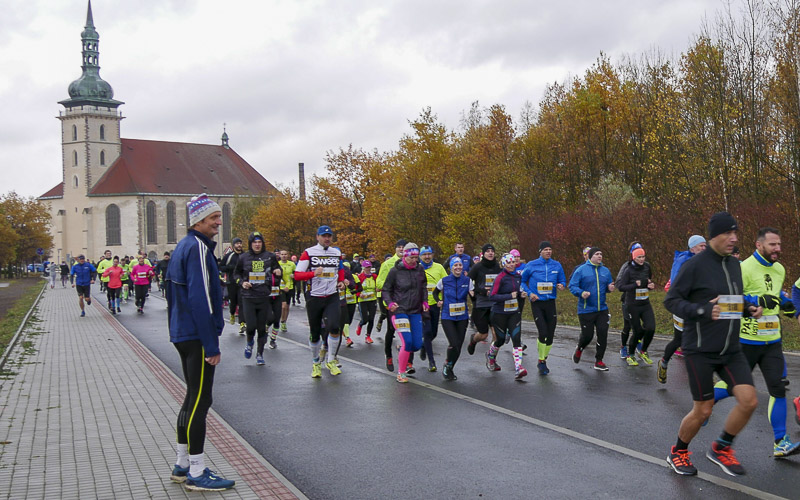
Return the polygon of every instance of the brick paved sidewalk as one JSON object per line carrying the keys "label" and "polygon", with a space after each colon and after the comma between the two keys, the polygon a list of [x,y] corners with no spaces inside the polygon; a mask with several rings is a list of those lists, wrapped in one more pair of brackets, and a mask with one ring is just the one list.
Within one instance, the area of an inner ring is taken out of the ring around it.
{"label": "brick paved sidewalk", "polygon": [[228,478],[236,480],[236,488],[222,493],[190,493],[168,479],[174,459],[174,426],[184,389],[183,383],[126,330],[96,301],[89,307],[85,318],[80,318],[75,290],[55,288],[46,290],[38,306],[34,321],[29,324],[10,356],[0,379],[0,498],[136,498],[261,498],[284,499],[303,497],[214,412],[209,414],[206,453],[207,466]]}

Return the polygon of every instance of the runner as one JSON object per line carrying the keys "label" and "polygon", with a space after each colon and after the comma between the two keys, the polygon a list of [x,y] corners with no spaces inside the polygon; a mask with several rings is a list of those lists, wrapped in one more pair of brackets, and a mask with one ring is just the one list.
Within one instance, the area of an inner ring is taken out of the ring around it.
{"label": "runner", "polygon": [[165,251],[162,259],[157,263],[156,268],[156,278],[158,281],[158,285],[163,297],[165,292],[165,288],[164,283],[168,266],[170,259],[170,252]]}
{"label": "runner", "polygon": [[681,422],[676,443],[670,451],[666,461],[677,474],[694,476],[698,471],[691,462],[688,446],[703,424],[711,415],[714,403],[714,383],[713,376],[715,372],[730,386],[737,403],[726,419],[721,436],[713,443],[706,456],[730,475],[737,476],[745,473],[731,446],[735,437],[746,425],[758,402],[747,360],[742,353],[739,339],[740,321],[741,317],[761,318],[762,308],[746,304],[742,292],[742,277],[739,263],[729,255],[737,241],[737,222],[728,212],[718,212],[711,217],[708,227],[710,247],[685,263],[672,283],[664,303],[666,309],[684,320],[684,331],[682,342],[689,384],[694,402],[693,408]]}
{"label": "runner", "polygon": [[239,309],[241,288],[234,278],[234,272],[237,266],[238,261],[243,251],[243,243],[241,239],[237,237],[232,239],[232,250],[222,258],[221,267],[221,271],[226,273],[227,280],[226,285],[228,294],[230,317],[230,324],[234,325],[237,321],[236,317],[238,314],[239,330],[239,334],[243,335],[246,329],[243,309]]}
{"label": "runner", "polygon": [[102,275],[103,278],[108,278],[107,289],[108,306],[111,313],[114,314],[121,312],[121,293],[122,283],[121,279],[124,271],[120,265],[120,261],[118,256],[114,256],[113,258],[111,267],[106,268]]}
{"label": "runner", "polygon": [[79,306],[81,310],[80,317],[85,317],[85,313],[84,300],[86,305],[91,305],[91,286],[95,281],[96,273],[96,268],[90,263],[85,260],[85,256],[82,254],[77,257],[77,263],[72,266],[70,273],[70,278],[73,288],[76,288],[79,298]]}
{"label": "runner", "polygon": [[[778,230],[767,226],[759,231],[756,243],[756,252],[741,264],[743,291],[750,302],[756,302],[763,307],[763,316],[759,319],[745,318],[741,319],[740,338],[741,348],[751,370],[758,365],[762,373],[770,396],[768,410],[768,419],[772,427],[774,436],[773,457],[778,458],[790,456],[800,451],[800,442],[793,443],[787,433],[786,425],[787,413],[786,386],[788,385],[787,370],[782,348],[782,334],[779,316],[782,310],[794,311],[790,298],[782,290],[785,274],[784,266],[778,261],[781,253],[781,238]],[[731,395],[725,382],[721,380],[715,387],[715,402]]]}
{"label": "runner", "polygon": [[50,289],[54,289],[57,279],[57,275],[59,271],[60,267],[56,262],[51,262],[48,266],[48,272],[50,280]]}
{"label": "runner", "polygon": [[340,260],[341,252],[330,246],[333,236],[330,226],[324,225],[317,229],[317,245],[307,248],[300,257],[294,277],[295,281],[309,281],[309,288],[306,298],[306,308],[310,331],[309,345],[312,353],[312,378],[321,378],[322,371],[320,355],[323,319],[331,348],[328,352],[326,366],[332,375],[338,375],[342,372],[334,360],[338,352],[339,334],[338,330],[339,316],[338,290],[345,288],[343,266]]}
{"label": "runner", "polygon": [[[305,293],[306,287],[306,282],[300,281],[295,283],[295,293],[292,299],[292,305],[300,305],[300,297]],[[297,255],[292,255],[291,260],[296,266],[298,261]]]}
{"label": "runner", "polygon": [[[122,285],[122,300],[127,304],[129,294],[133,289],[133,283],[131,279],[131,271],[133,266],[129,257],[125,256],[122,260],[120,264],[123,270],[122,279],[121,277]],[[150,285],[148,280],[148,289]]]}
{"label": "runner", "polygon": [[147,295],[147,291],[151,278],[155,275],[153,267],[145,264],[144,258],[140,255],[138,258],[138,263],[133,267],[131,272],[135,289],[135,298],[138,314],[143,314],[143,310]]}
{"label": "runner", "polygon": [[407,243],[403,249],[403,256],[388,273],[383,289],[383,299],[387,304],[387,309],[391,314],[390,323],[394,325],[401,343],[401,347],[398,357],[398,369],[397,382],[407,383],[407,369],[410,365],[410,354],[420,349],[423,341],[423,315],[427,316],[429,310],[425,272],[419,262],[419,247],[413,243]]}
{"label": "runner", "polygon": [[[627,355],[625,359],[628,366],[638,366],[638,359],[650,366],[653,362],[649,357],[647,351],[655,332],[655,318],[649,298],[650,293],[655,287],[652,279],[652,272],[649,264],[646,260],[645,250],[637,243],[631,253],[631,260],[623,267],[620,278],[617,283],[617,287],[624,295],[625,310],[634,333],[629,342]],[[641,342],[641,347],[636,346]]]}
{"label": "runner", "polygon": [[[282,310],[280,320],[280,329],[283,333],[288,331],[287,324],[288,317],[290,310],[290,304],[294,299],[295,290],[294,289],[294,280],[293,276],[296,269],[296,264],[289,259],[289,255],[287,250],[280,250],[280,265],[282,270],[281,283]],[[271,342],[270,347],[273,347]]]}
{"label": "runner", "polygon": [[66,284],[70,277],[70,269],[66,262],[62,261],[60,268],[60,273],[62,288],[66,288]]}
{"label": "runner", "polygon": [[463,267],[463,271],[462,271],[465,275],[469,273],[472,263],[472,258],[468,255],[464,253],[465,246],[463,242],[457,242],[454,247],[455,253],[447,258],[446,262],[449,264],[453,258],[458,258],[462,263]]}
{"label": "runner", "polygon": [[613,277],[608,269],[602,264],[603,254],[599,247],[591,247],[587,253],[588,260],[576,269],[571,278],[569,285],[571,293],[578,298],[578,316],[581,327],[579,341],[572,358],[574,363],[579,364],[583,350],[591,341],[596,334],[597,339],[594,369],[600,371],[609,371],[603,360],[606,348],[608,328],[610,316],[606,302],[606,293],[614,291]]}
{"label": "runner", "polygon": [[[357,275],[353,274],[350,269],[351,263],[343,259],[346,288],[339,291],[340,303],[340,330],[346,342],[346,347],[350,348],[354,343],[349,334],[349,327],[354,316],[357,303],[357,294],[361,292],[360,282]],[[337,358],[337,366],[339,365]]]}
{"label": "runner", "polygon": [[[496,277],[502,270],[495,258],[495,250],[492,244],[487,243],[482,248],[482,256],[480,262],[471,268],[468,276],[473,282],[476,299],[472,314],[472,318],[477,332],[471,336],[467,349],[469,355],[474,355],[476,343],[486,340],[490,329],[490,318],[493,302],[489,297],[489,293],[492,289]],[[496,335],[492,326],[492,333],[493,341],[497,340]],[[496,370],[500,371],[500,367],[495,361],[493,365]]]}
{"label": "runner", "polygon": [[469,320],[469,316],[466,305],[467,297],[473,293],[473,283],[463,272],[463,260],[455,256],[450,262],[450,274],[439,280],[433,292],[434,298],[441,311],[442,327],[448,341],[446,364],[443,370],[443,377],[447,380],[457,380],[454,370],[454,366],[459,358],[465,338]]}
{"label": "runner", "polygon": [[241,254],[238,259],[233,274],[235,280],[241,288],[240,294],[246,327],[246,344],[244,350],[244,358],[251,359],[255,338],[257,332],[257,341],[256,364],[262,367],[265,363],[263,356],[265,346],[267,341],[269,324],[274,321],[275,314],[270,296],[273,292],[273,280],[280,278],[281,270],[278,260],[273,253],[265,250],[263,236],[258,232],[252,232],[248,239],[249,250]]}
{"label": "runner", "polygon": [[282,273],[282,268],[280,265],[280,260],[278,256],[280,251],[277,248],[273,254],[278,265],[281,270],[280,275],[270,275],[269,283],[271,286],[269,298],[269,303],[271,311],[271,322],[267,325],[272,327],[269,335],[269,346],[271,350],[277,348],[277,336],[279,332],[283,306],[283,296],[281,290],[281,286],[283,282]]}
{"label": "runner", "polygon": [[[380,309],[380,314],[376,328],[376,331],[380,332],[384,320],[388,317],[389,313],[387,306],[382,297],[382,289],[387,276],[390,271],[403,256],[403,249],[407,243],[403,238],[397,241],[395,248],[395,254],[387,257],[381,265],[376,282],[378,298],[378,306]],[[390,320],[387,325],[387,330],[384,339],[384,346],[387,370],[393,373],[394,369],[392,358],[392,351],[395,334],[395,328]],[[407,373],[415,373],[413,366]],[[413,363],[413,357],[411,357],[412,362]]]}
{"label": "runner", "polygon": [[219,336],[223,330],[222,291],[217,279],[218,269],[213,252],[216,244],[212,239],[218,234],[222,219],[220,206],[204,194],[193,198],[187,205],[190,226],[187,234],[178,244],[174,252],[174,261],[167,271],[167,296],[170,339],[179,353],[186,385],[186,393],[177,421],[177,459],[170,478],[174,482],[185,483],[186,490],[213,491],[231,489],[236,482],[224,479],[206,467],[204,460],[204,448],[206,429],[206,416],[211,404],[215,368],[220,363]]}
{"label": "runner", "polygon": [[374,320],[377,308],[377,287],[376,283],[378,275],[376,273],[371,261],[365,260],[361,262],[362,270],[358,277],[362,287],[362,291],[358,296],[358,303],[360,315],[360,320],[355,334],[360,337],[363,325],[367,325],[365,341],[368,344],[372,344],[373,340],[371,336]]}
{"label": "runner", "polygon": [[[800,279],[798,279],[792,287],[791,298],[793,306],[795,310],[793,314],[794,318],[800,323]],[[793,400],[793,402],[795,409],[795,418],[798,425],[800,425],[800,395]]]}
{"label": "runner", "polygon": [[96,267],[98,275],[100,275],[101,292],[106,292],[107,283],[109,282],[108,278],[102,277],[104,271],[112,265],[112,251],[107,249],[104,253],[104,257],[98,262]]}
{"label": "runner", "polygon": [[564,270],[560,263],[552,258],[552,247],[550,242],[542,241],[539,246],[540,257],[528,263],[524,268],[521,278],[521,287],[530,300],[532,313],[538,332],[537,348],[538,354],[537,368],[541,376],[551,372],[546,362],[553,343],[555,330],[557,325],[557,314],[556,305],[557,291],[565,290],[566,280]]}
{"label": "runner", "polygon": [[510,336],[513,347],[513,356],[515,368],[515,380],[520,380],[527,375],[527,370],[522,367],[522,348],[520,328],[521,316],[519,309],[519,296],[526,297],[526,293],[520,291],[521,278],[516,272],[516,265],[513,254],[505,254],[501,260],[503,269],[495,279],[489,297],[493,304],[491,311],[491,322],[497,338],[490,346],[486,356],[487,361],[486,366],[489,371],[495,372],[496,357],[500,347],[505,343],[506,336]]}
{"label": "runner", "polygon": [[[629,356],[627,345],[631,329],[631,324],[628,316],[628,312],[625,300],[626,294],[621,292],[621,299],[623,322],[623,328],[621,334],[621,339],[620,358],[624,360]],[[622,277],[623,272],[628,266],[631,260],[626,260],[619,269],[615,282],[618,284]],[[638,242],[632,242],[628,251],[630,253],[637,248],[642,247]]]}
{"label": "runner", "polygon": [[428,372],[435,372],[437,368],[434,357],[432,342],[437,337],[440,315],[440,309],[436,301],[433,296],[433,291],[437,283],[448,274],[443,266],[433,261],[434,255],[432,247],[428,246],[423,246],[420,251],[420,263],[425,272],[427,282],[429,313],[430,317],[423,320],[423,349],[420,350],[420,359],[423,361],[428,360],[429,365]]}
{"label": "runner", "polygon": [[[672,356],[677,354],[681,347],[684,322],[681,318],[673,314],[673,338],[667,345],[663,356],[658,363],[657,378],[660,383],[664,384],[667,380],[667,376],[668,364]],[[668,292],[671,285],[675,280],[680,269],[691,257],[698,254],[706,249],[707,245],[705,238],[699,235],[693,235],[688,239],[688,251],[676,251],[671,272],[670,279],[665,288]]]}

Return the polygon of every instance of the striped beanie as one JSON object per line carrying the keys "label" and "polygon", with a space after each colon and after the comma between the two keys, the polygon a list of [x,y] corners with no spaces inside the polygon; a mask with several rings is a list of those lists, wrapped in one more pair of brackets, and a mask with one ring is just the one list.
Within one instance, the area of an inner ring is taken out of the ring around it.
{"label": "striped beanie", "polygon": [[190,227],[193,226],[208,216],[216,212],[221,212],[220,206],[212,200],[208,198],[207,194],[203,193],[192,198],[187,204],[187,209],[189,217],[189,223]]}

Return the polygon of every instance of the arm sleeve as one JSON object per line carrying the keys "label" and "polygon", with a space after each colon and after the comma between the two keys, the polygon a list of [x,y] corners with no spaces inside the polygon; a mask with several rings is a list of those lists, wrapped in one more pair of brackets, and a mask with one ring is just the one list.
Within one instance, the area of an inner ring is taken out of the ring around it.
{"label": "arm sleeve", "polygon": [[395,274],[394,269],[391,271],[389,271],[383,283],[382,294],[381,298],[387,306],[393,302],[397,302],[396,301],[393,296],[394,294]]}
{"label": "arm sleeve", "polygon": [[312,279],[314,276],[314,272],[309,270],[310,268],[310,259],[307,252],[305,250],[298,261],[294,274],[294,280],[305,281]]}
{"label": "arm sleeve", "polygon": [[664,305],[667,310],[678,317],[685,319],[697,320],[711,317],[711,307],[705,307],[705,311],[703,315],[698,314],[698,310],[704,304],[696,304],[689,301],[688,298],[693,282],[692,275],[692,266],[687,264],[682,266],[675,280],[672,284],[668,292],[664,301]]}
{"label": "arm sleeve", "polygon": [[436,302],[443,300],[442,294],[443,288],[443,281],[444,280],[440,279],[435,286],[433,292],[433,297]]}
{"label": "arm sleeve", "polygon": [[557,281],[557,284],[561,284],[562,286],[566,286],[566,278],[565,273],[562,266],[559,263],[559,269]]}
{"label": "arm sleeve", "polygon": [[233,271],[233,275],[234,283],[238,284],[242,281],[243,277],[243,266],[242,255],[240,255]]}
{"label": "arm sleeve", "polygon": [[636,283],[630,279],[630,266],[625,266],[617,278],[617,289],[624,292],[632,291],[636,289],[637,287]]}
{"label": "arm sleeve", "polygon": [[791,301],[795,307],[795,319],[800,313],[800,288],[798,288],[797,283],[792,286],[791,295]]}
{"label": "arm sleeve", "polygon": [[514,278],[505,273],[501,273],[495,280],[490,294],[488,298],[494,302],[503,302],[512,298],[510,293],[508,294],[502,294],[498,293],[501,285],[506,279],[510,278]]}
{"label": "arm sleeve", "polygon": [[582,275],[581,271],[581,267],[579,267],[574,271],[570,280],[569,287],[570,292],[575,296],[580,298],[581,294],[582,294],[583,290],[580,286],[581,275]]}
{"label": "arm sleeve", "polygon": [[188,297],[193,323],[204,348],[206,356],[214,356],[220,354],[217,327],[213,315],[213,309],[211,299],[211,289],[212,283],[207,264],[207,257],[208,249],[203,245],[198,244],[191,247],[186,256],[186,273]]}
{"label": "arm sleeve", "polygon": [[532,268],[526,265],[523,271],[521,278],[521,289],[527,294],[535,293],[530,290],[528,285],[528,281],[529,281],[532,274]]}

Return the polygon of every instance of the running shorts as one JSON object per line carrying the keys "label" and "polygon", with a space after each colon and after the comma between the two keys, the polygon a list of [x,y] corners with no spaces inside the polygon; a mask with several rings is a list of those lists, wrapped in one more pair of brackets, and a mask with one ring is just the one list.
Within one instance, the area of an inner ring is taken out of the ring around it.
{"label": "running shorts", "polygon": [[714,399],[714,384],[713,375],[716,371],[719,376],[731,389],[736,385],[742,384],[747,385],[754,385],[751,370],[746,358],[742,352],[721,355],[709,353],[684,353],[684,360],[687,371],[692,396],[694,401],[705,401]]}

